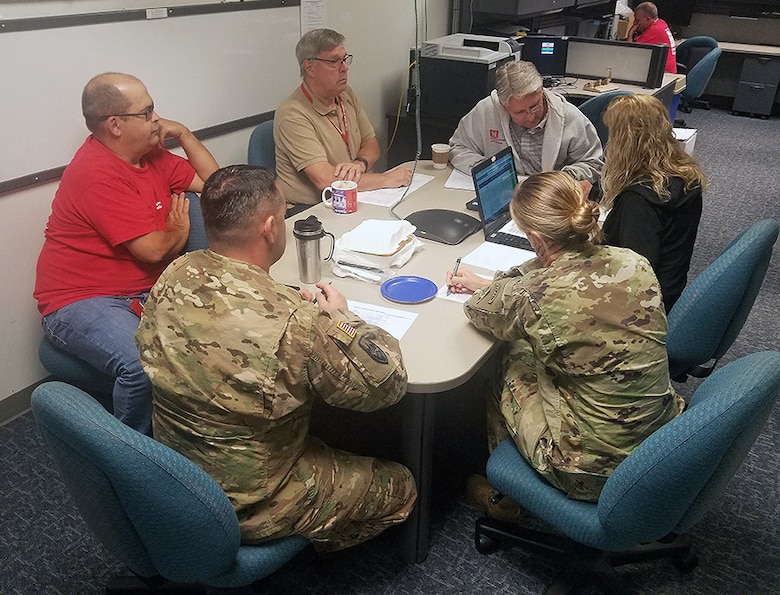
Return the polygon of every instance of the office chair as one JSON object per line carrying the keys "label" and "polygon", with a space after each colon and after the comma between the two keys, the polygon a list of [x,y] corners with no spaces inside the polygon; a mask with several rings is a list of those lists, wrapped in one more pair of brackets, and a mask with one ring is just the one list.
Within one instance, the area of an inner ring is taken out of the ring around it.
{"label": "office chair", "polygon": [[667,348],[671,378],[683,382],[688,376],[705,377],[711,373],[718,361],[736,340],[753,305],[765,276],[780,227],[775,219],[765,219],[757,222],[733,239],[717,258],[686,287],[668,315]]}
{"label": "office chair", "polygon": [[[54,379],[69,383],[80,388],[97,399],[110,410],[112,409],[112,395],[115,378],[104,373],[83,360],[60,349],[44,336],[39,343],[38,352],[39,359],[44,367]],[[186,195],[189,200],[190,233],[184,248],[185,252],[200,249],[204,249],[208,247],[200,206],[200,199],[197,193],[187,191]]]}
{"label": "office chair", "polygon": [[580,111],[588,118],[596,129],[603,148],[606,149],[608,138],[608,129],[603,120],[603,114],[609,104],[614,98],[631,93],[630,91],[622,90],[614,90],[606,92],[587,100],[579,106]]}
{"label": "office chair", "polygon": [[185,196],[190,200],[189,209],[190,229],[188,238],[184,248],[184,252],[188,252],[196,250],[208,248],[208,241],[206,236],[199,195],[193,192],[187,192]]}
{"label": "office chair", "polygon": [[522,457],[511,438],[504,439],[489,457],[486,476],[493,487],[551,526],[560,533],[552,534],[486,518],[476,522],[475,538],[477,550],[488,555],[502,546],[520,545],[558,559],[562,569],[546,593],[573,593],[586,584],[597,584],[605,593],[624,594],[632,590],[615,566],[668,557],[679,571],[691,572],[699,562],[687,533],[718,500],[759,433],[780,391],[780,352],[764,352],[746,356],[719,369],[696,390],[686,411],[656,431],[623,460],[608,479],[596,503],[573,500],[544,480]]}
{"label": "office chair", "polygon": [[83,360],[55,346],[45,335],[39,343],[38,356],[41,363],[54,379],[69,383],[80,388],[94,397],[110,411],[113,409],[112,400],[113,387],[115,382],[115,378],[104,373]]}
{"label": "office chair", "polygon": [[247,163],[252,165],[275,169],[275,145],[273,137],[273,119],[261,123],[252,132],[249,141]]}
{"label": "office chair", "polygon": [[[273,119],[260,123],[253,131],[249,139],[247,164],[254,165],[274,169],[276,165],[275,156],[275,145],[273,137]],[[314,205],[302,204],[297,204],[289,207],[286,212],[285,218],[289,218],[298,214]]]}
{"label": "office chair", "polygon": [[687,70],[686,77],[686,86],[681,95],[679,110],[685,113],[690,113],[693,107],[701,107],[707,110],[711,109],[710,108],[709,102],[700,99],[706,88],[713,74],[719,58],[722,52],[720,48],[716,47],[711,49],[692,66]]}
{"label": "office chair", "polygon": [[[271,574],[291,559],[309,543],[305,538],[294,536],[251,546],[241,545],[238,520],[227,496],[215,481],[196,465],[170,448],[125,426],[88,395],[77,388],[61,382],[47,382],[37,387],[32,394],[32,412],[50,454],[82,516],[99,541],[146,585],[164,585],[166,581],[199,584],[225,588],[249,585]],[[115,581],[106,588],[121,590],[122,581]]]}
{"label": "office chair", "polygon": [[712,50],[719,47],[716,39],[708,36],[695,36],[682,41],[676,48],[676,55],[677,69],[679,74],[686,74],[707,54]]}

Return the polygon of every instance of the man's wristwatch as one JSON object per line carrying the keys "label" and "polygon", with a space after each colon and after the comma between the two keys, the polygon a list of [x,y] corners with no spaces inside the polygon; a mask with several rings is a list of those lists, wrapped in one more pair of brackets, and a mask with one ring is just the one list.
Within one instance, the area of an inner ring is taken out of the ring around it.
{"label": "man's wristwatch", "polygon": [[369,167],[367,160],[365,158],[358,156],[353,159],[353,162],[357,161],[361,162],[364,166],[364,173],[368,171]]}

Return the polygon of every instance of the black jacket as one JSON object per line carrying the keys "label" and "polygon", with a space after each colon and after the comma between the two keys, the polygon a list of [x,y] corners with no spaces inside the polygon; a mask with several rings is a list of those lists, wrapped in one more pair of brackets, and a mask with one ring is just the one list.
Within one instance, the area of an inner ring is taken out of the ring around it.
{"label": "black jacket", "polygon": [[669,183],[670,196],[662,200],[650,187],[640,184],[630,186],[616,197],[614,204],[603,225],[605,240],[607,244],[631,249],[648,259],[659,281],[666,310],[668,313],[686,286],[688,272],[702,210],[702,187],[696,186],[686,193],[682,179],[675,177]]}

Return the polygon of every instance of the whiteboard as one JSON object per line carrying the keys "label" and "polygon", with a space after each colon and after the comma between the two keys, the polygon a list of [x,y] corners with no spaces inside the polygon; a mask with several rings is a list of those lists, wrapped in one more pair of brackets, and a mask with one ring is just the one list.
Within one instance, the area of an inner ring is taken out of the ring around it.
{"label": "whiteboard", "polygon": [[4,148],[0,162],[0,182],[66,165],[88,134],[81,112],[80,100],[83,87],[96,73],[118,71],[135,75],[146,84],[160,116],[178,121],[195,130],[273,110],[296,86],[300,79],[293,49],[299,38],[299,10],[297,6],[197,15],[142,21],[122,22],[0,34],[0,132]]}

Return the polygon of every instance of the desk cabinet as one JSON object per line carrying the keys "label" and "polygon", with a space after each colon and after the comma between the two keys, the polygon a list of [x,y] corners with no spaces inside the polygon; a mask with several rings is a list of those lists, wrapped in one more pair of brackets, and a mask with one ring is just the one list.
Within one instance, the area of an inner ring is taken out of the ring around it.
{"label": "desk cabinet", "polygon": [[732,108],[733,112],[751,113],[767,117],[771,113],[780,80],[780,56],[757,55],[745,57]]}

